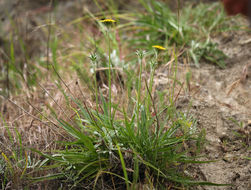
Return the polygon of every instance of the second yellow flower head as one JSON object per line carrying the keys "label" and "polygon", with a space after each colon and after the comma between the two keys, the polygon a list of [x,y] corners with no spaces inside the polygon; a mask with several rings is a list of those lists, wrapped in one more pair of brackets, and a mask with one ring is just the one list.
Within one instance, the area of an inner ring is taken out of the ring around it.
{"label": "second yellow flower head", "polygon": [[158,45],[154,45],[151,47],[162,50],[166,50],[167,49],[162,46]]}
{"label": "second yellow flower head", "polygon": [[100,22],[105,23],[115,23],[116,21],[112,19],[102,19],[104,20],[100,20]]}

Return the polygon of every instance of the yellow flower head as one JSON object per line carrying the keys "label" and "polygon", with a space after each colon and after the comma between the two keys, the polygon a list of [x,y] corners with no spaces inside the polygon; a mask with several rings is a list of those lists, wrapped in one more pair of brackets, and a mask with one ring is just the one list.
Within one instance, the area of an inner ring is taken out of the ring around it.
{"label": "yellow flower head", "polygon": [[156,45],[155,45],[151,47],[161,50],[165,50],[167,49],[162,46]]}
{"label": "yellow flower head", "polygon": [[105,23],[116,23],[116,21],[112,19],[102,19],[104,20],[100,20],[100,22]]}

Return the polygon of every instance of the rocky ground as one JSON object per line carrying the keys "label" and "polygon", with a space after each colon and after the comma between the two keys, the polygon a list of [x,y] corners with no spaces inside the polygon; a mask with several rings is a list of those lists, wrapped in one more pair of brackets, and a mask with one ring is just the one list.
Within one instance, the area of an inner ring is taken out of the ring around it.
{"label": "rocky ground", "polygon": [[[200,68],[193,67],[189,67],[192,74],[192,78],[190,86],[190,92],[183,93],[177,103],[178,107],[185,111],[189,110],[189,113],[195,116],[198,121],[198,129],[206,129],[206,138],[205,155],[208,160],[217,160],[217,162],[207,164],[203,164],[196,168],[195,176],[203,180],[219,183],[233,184],[233,186],[227,187],[204,187],[198,188],[211,190],[222,189],[246,190],[251,189],[251,162],[247,158],[251,157],[251,85],[251,34],[244,31],[237,31],[233,32],[228,32],[214,39],[220,44],[220,47],[228,57],[226,61],[227,66],[226,69],[220,69],[216,66],[202,63]],[[165,81],[162,76],[168,77],[168,70],[165,66],[158,69],[159,80]],[[187,71],[186,65],[180,63],[180,68],[178,71],[179,78],[184,77]],[[167,88],[162,83],[161,88],[163,89]]]}

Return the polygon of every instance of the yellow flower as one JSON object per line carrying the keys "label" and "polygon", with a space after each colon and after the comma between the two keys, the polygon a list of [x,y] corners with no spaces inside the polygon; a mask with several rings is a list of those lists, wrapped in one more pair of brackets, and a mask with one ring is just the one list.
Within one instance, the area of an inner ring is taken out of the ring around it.
{"label": "yellow flower", "polygon": [[100,20],[100,22],[105,23],[115,23],[116,21],[112,19],[102,19],[104,20]]}
{"label": "yellow flower", "polygon": [[155,45],[151,47],[162,50],[166,50],[166,48],[162,47],[164,46]]}

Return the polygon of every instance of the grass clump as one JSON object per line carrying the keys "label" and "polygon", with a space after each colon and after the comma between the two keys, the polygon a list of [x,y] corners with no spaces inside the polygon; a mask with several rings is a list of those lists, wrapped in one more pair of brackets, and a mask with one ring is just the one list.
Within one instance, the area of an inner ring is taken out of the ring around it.
{"label": "grass clump", "polygon": [[[188,164],[199,163],[196,159],[195,153],[200,151],[201,140],[203,135],[196,130],[196,120],[177,110],[176,109],[173,100],[174,95],[167,95],[167,102],[163,101],[159,102],[152,93],[152,84],[154,73],[152,73],[149,81],[144,81],[142,76],[143,68],[144,51],[137,51],[138,61],[140,68],[132,95],[133,109],[126,109],[128,105],[122,105],[120,101],[116,103],[112,101],[111,90],[106,97],[101,91],[97,92],[100,88],[96,87],[96,101],[97,105],[92,108],[89,106],[86,100],[82,102],[71,96],[70,96],[77,106],[75,113],[75,118],[70,122],[57,118],[59,125],[75,140],[67,142],[62,142],[63,148],[58,150],[54,150],[52,154],[47,154],[34,150],[46,158],[42,168],[57,168],[59,173],[37,178],[36,180],[42,180],[60,178],[65,179],[67,183],[71,184],[71,188],[80,187],[86,187],[94,189],[137,189],[138,185],[147,184],[150,186],[158,188],[175,187],[182,187],[192,185],[218,185],[211,183],[194,181],[191,176],[185,175],[185,171]],[[109,87],[111,87],[111,78],[109,77],[110,83]],[[155,69],[151,69],[151,73],[155,71]],[[92,54],[91,58],[96,58]]]}
{"label": "grass clump", "polygon": [[0,168],[1,169],[0,176],[1,188],[4,189],[11,187],[16,188],[24,187],[26,185],[27,181],[21,181],[26,177],[27,173],[32,171],[31,157],[29,156],[22,143],[22,139],[20,134],[16,128],[15,129],[15,136],[17,136],[17,139],[14,138],[14,134],[12,134],[9,128],[10,127],[5,126],[9,138],[10,144],[11,145],[1,146],[5,149],[0,149],[1,151]]}
{"label": "grass clump", "polygon": [[140,2],[145,8],[145,13],[136,14],[137,19],[134,23],[137,27],[134,37],[131,42],[134,46],[141,47],[150,47],[156,44],[163,44],[170,49],[173,48],[184,49],[187,54],[193,61],[198,68],[199,62],[203,59],[208,62],[213,63],[222,68],[225,67],[224,59],[226,58],[225,54],[217,47],[217,44],[210,40],[210,36],[216,32],[220,32],[227,28],[223,9],[218,3],[208,4],[199,4],[194,7],[190,6],[182,8],[178,7],[179,10],[176,13],[172,12],[168,5],[160,1],[149,0]]}

